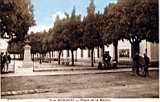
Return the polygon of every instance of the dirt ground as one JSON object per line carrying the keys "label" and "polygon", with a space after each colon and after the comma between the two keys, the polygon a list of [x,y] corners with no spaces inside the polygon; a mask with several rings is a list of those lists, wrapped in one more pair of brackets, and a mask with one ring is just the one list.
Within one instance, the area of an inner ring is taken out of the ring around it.
{"label": "dirt ground", "polygon": [[159,81],[158,76],[159,78],[159,72],[157,71],[150,71],[150,76],[146,78],[138,76],[136,76],[131,72],[112,73],[100,74],[77,75],[56,76],[36,76],[16,77],[6,77],[1,79],[1,90],[2,92],[15,91],[32,90],[37,89],[48,89],[51,91],[44,93],[39,93],[27,94],[8,96],[3,96],[0,98],[5,99],[16,99],[37,98],[87,98],[158,98],[159,96]]}

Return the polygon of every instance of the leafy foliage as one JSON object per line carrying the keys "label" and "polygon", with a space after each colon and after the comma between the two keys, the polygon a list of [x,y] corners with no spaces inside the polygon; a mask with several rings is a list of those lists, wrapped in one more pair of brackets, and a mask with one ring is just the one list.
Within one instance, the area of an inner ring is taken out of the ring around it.
{"label": "leafy foliage", "polygon": [[30,2],[30,0],[1,0],[0,3],[0,36],[3,37],[7,37],[5,36],[6,34],[10,37],[8,38],[13,38],[13,36],[16,36],[17,39],[20,40],[24,38],[28,31],[30,26],[34,25],[35,21],[34,23],[33,16],[33,7]]}
{"label": "leafy foliage", "polygon": [[[91,50],[91,63],[93,67],[93,56],[94,48],[98,47],[102,47],[105,45],[114,44],[116,53],[117,51],[118,41],[125,39],[129,40],[132,46],[132,49],[134,49],[136,54],[139,50],[139,43],[143,40],[147,40],[153,42],[159,42],[158,27],[158,0],[120,0],[115,4],[111,4],[106,6],[103,13],[95,12],[95,6],[93,0],[91,1],[87,10],[87,16],[81,20],[81,15],[76,15],[76,10],[74,7],[71,15],[65,12],[66,18],[60,19],[58,15],[53,26],[47,33],[46,31],[42,32],[32,33],[29,37],[31,42],[32,48],[32,53],[46,53],[52,51],[59,51],[59,60],[60,56],[62,50],[71,50],[73,56],[73,52],[79,48],[84,49],[86,48]],[[21,33],[24,38],[25,33],[22,31],[26,32],[27,30],[34,22],[32,15],[32,7],[29,3],[25,2],[26,5],[30,5],[23,10],[20,10],[18,14],[15,14],[16,8],[10,9],[13,7],[20,7],[18,6],[13,6],[14,3],[19,5],[18,0],[11,2],[13,0],[6,0],[6,2],[2,1],[0,4],[3,4],[4,6],[0,6],[0,8],[6,8],[4,9],[0,9],[0,14],[6,16],[0,16],[1,27],[0,31],[2,36],[7,32],[8,35],[17,34]],[[24,19],[26,21],[21,20],[21,19],[17,21],[17,17]],[[11,15],[13,11],[13,15],[8,17],[7,15]],[[26,6],[20,6],[21,9]],[[20,0],[21,2],[25,0]],[[19,25],[14,25],[18,23]],[[115,52],[115,57],[117,55]],[[72,62],[73,60],[74,58],[72,58]]]}

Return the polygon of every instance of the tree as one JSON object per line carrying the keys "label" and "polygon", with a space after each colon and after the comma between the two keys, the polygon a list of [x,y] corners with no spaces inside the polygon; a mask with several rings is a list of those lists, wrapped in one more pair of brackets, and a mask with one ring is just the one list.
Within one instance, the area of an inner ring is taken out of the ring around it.
{"label": "tree", "polygon": [[119,13],[121,15],[120,19],[120,23],[124,26],[121,26],[123,30],[125,27],[125,38],[129,40],[131,44],[132,48],[132,57],[136,54],[134,53],[139,53],[139,45],[141,41],[147,39],[148,41],[155,42],[159,42],[158,37],[158,0],[154,0],[150,1],[146,0],[119,0],[118,4],[117,5],[119,9],[119,11],[115,13]]}
{"label": "tree", "polygon": [[52,31],[53,35],[52,33],[53,38],[52,36],[53,40],[52,38],[53,43],[53,47],[57,52],[58,50],[59,55],[58,53],[58,64],[60,64],[60,58],[62,51],[65,47],[65,38],[66,38],[63,33],[64,29],[64,24],[66,23],[66,19],[64,19],[60,20],[58,15],[56,18],[56,20],[54,24],[53,33]]}
{"label": "tree", "polygon": [[51,41],[50,37],[49,39],[50,36],[48,32],[44,31],[43,32],[39,32],[33,33],[33,32],[29,35],[26,37],[29,39],[31,47],[31,52],[34,56],[34,54],[39,53],[40,55],[40,64],[43,56],[44,57],[48,51],[50,55],[51,47],[50,45],[51,43],[50,39]]}
{"label": "tree", "polygon": [[23,41],[12,42],[10,41],[8,42],[9,44],[7,50],[10,54],[20,54],[20,58],[23,58],[24,49],[24,45],[25,45]]}
{"label": "tree", "polygon": [[124,37],[124,32],[122,31],[124,31],[122,26],[123,26],[120,21],[120,17],[123,15],[120,15],[119,10],[120,10],[116,4],[108,4],[110,5],[106,7],[104,13],[104,18],[102,18],[106,20],[102,20],[106,23],[103,26],[105,41],[106,44],[110,44],[112,43],[114,47],[114,53],[115,57],[114,59],[117,63],[118,61],[118,41],[122,39],[123,41]]}
{"label": "tree", "polygon": [[66,50],[67,49],[70,49],[71,50],[72,58],[72,67],[74,64],[74,51],[78,49],[79,47],[80,49],[80,38],[82,37],[81,28],[80,30],[81,25],[80,27],[81,23],[81,17],[80,15],[76,15],[76,11],[74,7],[72,13],[70,17],[68,15],[67,19],[68,17],[67,21],[68,19],[67,24],[66,22],[64,26],[65,28],[65,29],[63,33],[65,36],[65,43],[67,46]]}
{"label": "tree", "polygon": [[91,65],[93,68],[94,64],[93,59],[94,53],[94,49],[95,47],[99,47],[102,43],[102,42],[100,34],[97,29],[96,24],[97,19],[95,13],[95,6],[93,2],[93,0],[91,0],[91,1],[88,8],[87,7],[88,14],[83,20],[84,31],[83,38],[84,46],[90,50],[91,50]]}
{"label": "tree", "polygon": [[10,37],[8,38],[13,38],[13,36],[17,36],[15,37],[19,40],[22,40],[24,38],[28,31],[30,26],[34,25],[35,21],[34,23],[33,16],[33,7],[30,2],[30,0],[1,0],[0,3],[0,35],[1,37],[5,37],[5,33],[6,34]]}

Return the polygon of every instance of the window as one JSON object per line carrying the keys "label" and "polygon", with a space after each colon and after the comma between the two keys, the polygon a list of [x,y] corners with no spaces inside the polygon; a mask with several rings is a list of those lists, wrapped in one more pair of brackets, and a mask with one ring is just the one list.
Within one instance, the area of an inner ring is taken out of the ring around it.
{"label": "window", "polygon": [[129,57],[129,49],[119,49],[119,57]]}

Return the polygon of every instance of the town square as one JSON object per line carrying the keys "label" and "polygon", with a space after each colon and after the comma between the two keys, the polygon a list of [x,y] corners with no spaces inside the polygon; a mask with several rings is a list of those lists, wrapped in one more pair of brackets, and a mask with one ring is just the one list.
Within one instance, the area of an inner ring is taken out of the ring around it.
{"label": "town square", "polygon": [[30,99],[53,98],[132,98],[144,98],[159,99],[159,20],[159,1],[157,0],[0,0],[0,45],[1,63],[0,61],[1,69],[1,99]]}

